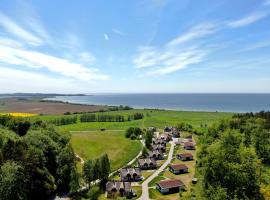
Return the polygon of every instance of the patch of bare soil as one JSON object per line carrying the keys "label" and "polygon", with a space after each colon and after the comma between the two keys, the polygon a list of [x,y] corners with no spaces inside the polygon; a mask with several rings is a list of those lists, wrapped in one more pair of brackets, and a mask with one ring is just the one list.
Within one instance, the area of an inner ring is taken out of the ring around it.
{"label": "patch of bare soil", "polygon": [[16,112],[28,113],[37,114],[63,114],[67,112],[73,113],[76,112],[93,112],[103,110],[107,110],[108,108],[107,106],[89,105],[74,104],[57,102],[42,102],[38,100],[30,99],[22,99],[13,97],[11,98],[0,99],[0,112],[7,112],[5,113]]}

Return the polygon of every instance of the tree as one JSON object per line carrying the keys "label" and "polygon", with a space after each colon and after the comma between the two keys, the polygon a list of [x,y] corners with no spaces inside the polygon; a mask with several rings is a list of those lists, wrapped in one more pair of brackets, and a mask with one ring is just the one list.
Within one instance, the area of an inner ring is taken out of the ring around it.
{"label": "tree", "polygon": [[104,155],[99,158],[100,168],[100,175],[101,185],[105,185],[106,181],[107,182],[110,172],[111,168],[110,167],[110,162],[107,154]]}
{"label": "tree", "polygon": [[89,189],[90,189],[91,185],[91,182],[95,180],[94,169],[94,165],[95,163],[91,160],[87,160],[83,166],[83,174],[82,174],[84,179],[87,184]]}
{"label": "tree", "polygon": [[26,182],[26,178],[24,174],[24,170],[22,166],[13,161],[7,161],[1,166],[0,173],[0,195],[1,199],[6,200],[12,200],[16,199],[21,200],[27,199]]}
{"label": "tree", "polygon": [[[206,189],[213,188],[214,191],[217,188],[222,188],[226,189],[227,196],[233,199],[235,196],[239,199],[247,197],[253,197],[259,194],[259,176],[258,172],[259,166],[259,161],[256,155],[254,148],[245,147],[242,143],[242,138],[240,133],[236,131],[228,130],[221,135],[220,140],[210,146],[208,150],[208,154],[206,156],[203,160],[204,172],[204,184]],[[222,190],[222,195],[224,192]]]}
{"label": "tree", "polygon": [[145,135],[145,145],[149,150],[151,147],[152,141],[153,135],[154,134],[150,131],[147,131]]}
{"label": "tree", "polygon": [[26,120],[27,121],[17,118],[15,118],[11,120],[8,123],[8,125],[9,129],[13,130],[15,132],[20,136],[24,136],[27,132],[31,126],[31,123],[30,122]]}

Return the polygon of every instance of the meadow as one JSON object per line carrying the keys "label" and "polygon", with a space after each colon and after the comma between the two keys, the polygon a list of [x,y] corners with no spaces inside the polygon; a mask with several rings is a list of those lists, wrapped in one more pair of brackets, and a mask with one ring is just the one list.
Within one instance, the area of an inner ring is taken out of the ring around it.
{"label": "meadow", "polygon": [[[80,123],[79,121],[75,124],[66,125],[58,127],[60,130],[69,131],[75,131],[98,130],[101,128],[105,128],[111,130],[124,130],[129,127],[134,126],[142,128],[146,128],[152,126],[159,128],[163,128],[165,126],[169,126],[176,125],[182,122],[185,122],[190,124],[196,128],[200,128],[202,124],[205,125],[205,124],[209,125],[216,121],[220,119],[226,118],[230,118],[234,113],[214,112],[199,112],[179,111],[157,110],[152,110],[144,109],[146,110],[133,109],[135,110],[113,111],[107,112],[103,112],[100,114],[120,115],[127,116],[139,112],[144,114],[144,119],[131,121],[121,122],[96,122]],[[43,116],[37,116],[30,119],[52,120],[61,117],[65,115],[45,115]],[[77,116],[81,116],[78,113]]]}
{"label": "meadow", "polygon": [[[71,142],[74,149],[77,154],[84,159],[93,159],[98,157],[105,153],[107,153],[111,162],[112,170],[118,169],[127,163],[141,151],[141,145],[139,141],[127,139],[124,135],[125,130],[130,127],[139,127],[143,129],[152,126],[162,129],[166,126],[174,126],[181,122],[185,122],[190,124],[196,128],[201,128],[201,125],[209,125],[220,119],[232,117],[232,113],[208,112],[197,112],[175,111],[134,109],[134,110],[115,111],[95,113],[104,115],[108,114],[113,115],[122,115],[126,117],[138,112],[144,114],[144,119],[121,122],[79,122],[67,125],[57,126],[58,129],[64,132],[70,132],[72,136]],[[28,119],[35,120],[41,119],[45,121],[48,121],[65,116],[75,116],[73,115],[45,115],[41,116],[33,116]],[[104,131],[100,131],[100,129],[107,129]],[[75,114],[79,118],[80,114]]]}

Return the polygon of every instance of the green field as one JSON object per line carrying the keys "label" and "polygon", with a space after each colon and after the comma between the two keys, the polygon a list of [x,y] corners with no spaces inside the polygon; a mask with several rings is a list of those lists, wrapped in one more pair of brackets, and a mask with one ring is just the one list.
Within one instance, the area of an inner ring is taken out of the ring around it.
{"label": "green field", "polygon": [[103,154],[107,153],[111,162],[112,171],[117,169],[129,162],[132,158],[136,156],[141,149],[142,146],[140,142],[136,140],[133,141],[124,137],[124,131],[107,131],[103,132],[99,131],[92,131],[90,132],[79,132],[73,133],[71,141],[74,149],[77,154],[84,159],[93,159],[97,158]]}
{"label": "green field", "polygon": [[[97,113],[98,114],[123,115],[126,116],[139,112],[144,114],[144,119],[139,120],[120,122],[90,122],[80,123],[79,121],[75,124],[66,125],[57,127],[62,131],[67,131],[72,133],[72,144],[75,151],[79,156],[85,159],[93,159],[98,157],[104,153],[108,153],[111,163],[112,169],[114,170],[124,165],[140,152],[141,145],[139,141],[132,141],[124,137],[124,131],[130,127],[135,127],[146,128],[152,126],[162,129],[165,126],[173,126],[179,124],[177,123],[185,122],[190,124],[196,128],[200,128],[201,124],[206,124],[208,125],[223,118],[230,118],[233,113],[207,112],[198,112],[176,111],[154,110],[143,110],[133,109],[135,110],[116,111]],[[36,116],[29,118],[33,120],[39,119],[46,120],[51,120],[67,115],[50,115],[46,116]],[[98,131],[102,128],[106,128],[105,132]]]}
{"label": "green field", "polygon": [[[61,130],[68,131],[78,131],[95,130],[99,130],[100,128],[104,128],[112,130],[124,130],[131,126],[135,126],[145,128],[150,126],[154,126],[158,128],[162,128],[167,125],[176,125],[181,122],[185,122],[190,124],[196,127],[200,127],[201,124],[210,124],[220,119],[224,118],[228,118],[232,116],[232,113],[212,112],[196,112],[180,111],[146,110],[139,110],[135,109],[133,110],[119,111],[103,112],[102,114],[118,115],[122,115],[127,116],[136,112],[144,113],[144,119],[134,121],[118,122],[94,122],[80,123],[72,124],[59,127]],[[38,116],[31,118],[34,119],[51,120],[62,116],[56,116],[50,115],[52,116]]]}

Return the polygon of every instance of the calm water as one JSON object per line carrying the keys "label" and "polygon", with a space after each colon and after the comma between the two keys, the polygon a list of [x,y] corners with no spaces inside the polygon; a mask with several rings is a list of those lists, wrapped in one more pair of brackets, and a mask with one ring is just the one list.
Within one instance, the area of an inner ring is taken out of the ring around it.
{"label": "calm water", "polygon": [[60,96],[53,98],[48,98],[51,100],[59,100],[72,103],[76,103],[96,105],[112,105],[116,106],[123,105],[127,105],[136,108],[154,108],[163,109],[178,110],[201,111],[213,111],[236,112],[255,112],[263,110],[270,110],[270,94],[96,94],[92,96]]}

